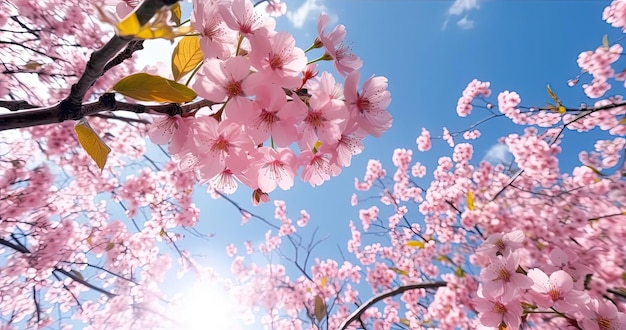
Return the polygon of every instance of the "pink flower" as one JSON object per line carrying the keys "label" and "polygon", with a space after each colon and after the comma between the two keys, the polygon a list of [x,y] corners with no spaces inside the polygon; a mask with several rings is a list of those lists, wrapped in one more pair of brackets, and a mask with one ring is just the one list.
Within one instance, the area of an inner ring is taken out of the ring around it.
{"label": "pink flower", "polygon": [[266,20],[266,17],[256,12],[252,3],[250,0],[234,0],[232,4],[219,6],[219,11],[223,18],[226,25],[233,30],[238,31],[243,35],[247,37],[262,29],[266,29],[261,34],[266,36],[268,32],[273,30],[273,25],[270,20]]}
{"label": "pink flower", "polygon": [[249,100],[244,97],[251,94],[251,87],[249,78],[250,72],[250,66],[249,62],[246,58],[238,56],[226,59],[228,60],[210,59],[206,60],[204,65],[198,78],[193,85],[193,89],[203,98],[217,102],[229,100],[224,110],[224,118],[228,118],[228,111],[248,106]]}
{"label": "pink flower", "polygon": [[504,256],[500,255],[491,259],[491,263],[488,267],[481,270],[480,276],[483,281],[484,291],[489,293],[492,297],[501,297],[502,301],[507,302],[511,300],[517,295],[519,290],[530,288],[533,284],[533,280],[523,274],[517,273],[516,270],[519,264],[519,257],[515,252],[511,252]]}
{"label": "pink flower", "polygon": [[256,97],[248,114],[241,114],[247,117],[244,121],[245,129],[257,145],[261,144],[268,140],[271,136],[275,145],[279,147],[287,147],[298,138],[296,124],[302,121],[306,115],[307,111],[306,105],[302,102],[287,102],[286,96],[283,90],[274,85],[261,85],[256,90]]}
{"label": "pink flower", "polygon": [[266,14],[267,12],[270,16],[277,17],[284,15],[286,13],[287,5],[279,0],[267,0],[267,5],[265,8]]}
{"label": "pink flower", "polygon": [[573,290],[573,281],[570,275],[561,270],[553,272],[549,277],[544,272],[539,269],[532,269],[528,271],[527,276],[532,279],[534,283],[531,289],[530,294],[538,306],[542,308],[548,308],[553,307],[560,312],[569,312],[577,309],[586,302],[588,296],[584,295],[583,292]]}
{"label": "pink flower", "polygon": [[156,144],[166,144],[170,143],[169,148],[169,153],[176,154],[181,150],[187,139],[189,131],[189,121],[194,120],[192,119],[182,118],[178,116],[158,116],[148,131],[148,135],[152,142]]}
{"label": "pink flower", "polygon": [[360,74],[357,70],[348,75],[345,82],[345,89],[344,91],[346,102],[351,112],[353,118],[359,125],[361,129],[376,137],[381,136],[383,132],[390,128],[392,123],[392,117],[386,109],[389,105],[391,101],[391,96],[389,91],[387,91],[387,79],[384,77],[371,77],[363,84],[362,93],[359,93],[357,85],[359,80]]}
{"label": "pink flower", "polygon": [[626,313],[619,312],[614,304],[606,301],[593,298],[580,311],[584,317],[579,323],[584,330],[620,330],[626,328]]}
{"label": "pink flower", "polygon": [[482,244],[477,250],[477,253],[491,257],[498,255],[503,255],[518,248],[522,247],[525,236],[521,230],[515,230],[508,233],[496,233],[489,236]]}
{"label": "pink flower", "polygon": [[192,122],[192,128],[194,131],[193,140],[186,144],[185,148],[187,153],[184,155],[179,164],[182,170],[193,168],[197,168],[200,172],[201,178],[205,180],[209,180],[229,166],[229,157],[235,154],[239,153],[248,148],[252,145],[248,135],[242,131],[239,124],[228,122],[219,123],[212,117],[200,117]]}
{"label": "pink flower", "polygon": [[329,34],[323,33],[330,20],[328,15],[323,13],[319,16],[317,29],[318,29],[319,40],[322,42],[327,54],[334,60],[334,65],[337,71],[344,77],[352,72],[361,68],[362,62],[360,58],[353,54],[348,46],[343,43],[346,34],[345,25],[337,25]]}
{"label": "pink flower", "polygon": [[309,182],[313,186],[319,186],[325,181],[330,180],[331,176],[336,176],[341,172],[341,168],[331,161],[331,155],[320,152],[315,153],[310,150],[303,150],[298,156],[298,163],[303,166],[302,177],[303,181]]}
{"label": "pink flower", "polygon": [[256,178],[258,185],[262,192],[268,193],[274,190],[277,186],[284,190],[290,189],[294,183],[296,164],[296,158],[292,150],[287,148],[282,148],[274,149],[267,147],[260,147],[254,155],[254,161],[249,170],[249,175],[257,173]]}
{"label": "pink flower", "polygon": [[[473,300],[476,311],[480,313],[480,322],[485,326],[497,328],[503,323],[505,323],[508,329],[519,329],[521,322],[521,318],[523,310],[520,302],[516,300],[504,302],[499,298],[493,298],[491,297],[487,299],[481,296],[474,298]],[[480,295],[480,288],[479,290],[479,295]]]}
{"label": "pink flower", "polygon": [[191,23],[194,29],[200,32],[201,36],[200,42],[200,46],[206,59],[214,57],[225,59],[234,52],[236,32],[228,28],[219,12],[219,5],[214,1],[195,1],[193,4],[193,9],[191,17]]}
{"label": "pink flower", "polygon": [[430,150],[432,146],[431,137],[430,132],[424,128],[423,127],[420,136],[416,139],[416,143],[418,146],[418,150],[422,152],[424,152]]}
{"label": "pink flower", "polygon": [[[301,138],[299,142],[301,149],[311,149],[319,139],[322,143],[335,144],[340,139],[349,117],[343,103],[335,98],[331,98],[335,85],[334,80],[330,74],[324,72],[320,80],[319,90],[312,92],[313,94],[309,102],[310,108],[306,116],[299,127]],[[297,98],[295,101],[300,102]]]}
{"label": "pink flower", "polygon": [[364,147],[362,140],[364,139],[365,135],[362,131],[358,130],[358,125],[354,122],[350,122],[346,128],[341,134],[341,138],[336,143],[328,144],[322,144],[321,151],[331,153],[332,155],[333,162],[340,167],[345,167],[350,166],[352,156],[359,154],[363,151]]}
{"label": "pink flower", "polygon": [[290,88],[297,88],[302,82],[298,76],[305,68],[307,60],[303,50],[295,46],[295,40],[291,34],[282,30],[271,37],[255,37],[250,39],[251,47],[250,57],[252,64],[259,72],[253,76],[256,85],[272,83],[276,84],[281,87]]}

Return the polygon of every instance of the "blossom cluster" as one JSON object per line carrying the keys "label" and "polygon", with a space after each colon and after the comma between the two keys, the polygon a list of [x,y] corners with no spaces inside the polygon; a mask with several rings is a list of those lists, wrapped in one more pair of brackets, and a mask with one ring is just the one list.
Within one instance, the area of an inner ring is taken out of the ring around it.
{"label": "blossom cluster", "polygon": [[586,290],[585,275],[591,273],[590,269],[578,260],[573,251],[565,251],[558,247],[553,248],[550,254],[549,263],[530,269],[524,267],[522,262],[524,234],[520,229],[505,233],[498,233],[490,235],[477,250],[474,260],[483,266],[480,275],[481,282],[473,305],[480,314],[480,321],[485,326],[497,328],[503,326],[512,329],[519,329],[523,317],[531,320],[556,317],[561,319],[561,326],[577,325],[582,329],[623,329],[626,325],[626,313],[620,312],[614,303],[602,298],[602,295]]}
{"label": "blossom cluster", "polygon": [[[169,143],[169,150],[182,171],[193,171],[200,182],[209,183],[210,188],[226,193],[235,192],[239,182],[265,195],[278,187],[285,190],[291,188],[300,169],[302,179],[315,187],[340,173],[342,168],[350,165],[352,155],[360,153],[363,148],[362,140],[368,135],[378,137],[391,126],[392,118],[386,109],[391,100],[385,77],[370,77],[359,87],[361,61],[343,41],[346,33],[344,25],[337,25],[328,33],[329,16],[321,14],[318,21],[318,35],[309,51],[322,47],[325,53],[319,58],[309,62],[305,51],[295,46],[295,40],[289,32],[275,30],[274,18],[256,12],[250,0],[194,2],[191,24],[201,34],[200,45],[204,55],[204,63],[193,80],[192,87],[200,97],[218,103],[211,111],[194,115],[157,118],[149,133],[153,143]],[[345,79],[344,85],[338,83],[330,72],[318,73],[315,62],[319,60],[332,60],[335,68]]]}

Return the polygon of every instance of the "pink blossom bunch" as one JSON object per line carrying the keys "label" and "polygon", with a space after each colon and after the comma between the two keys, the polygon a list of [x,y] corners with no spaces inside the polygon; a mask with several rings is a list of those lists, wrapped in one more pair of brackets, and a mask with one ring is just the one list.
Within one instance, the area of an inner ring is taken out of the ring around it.
{"label": "pink blossom bunch", "polygon": [[[315,187],[339,174],[342,167],[349,166],[352,155],[360,153],[363,148],[362,140],[368,135],[379,136],[391,126],[392,119],[386,109],[391,100],[385,77],[371,77],[364,82],[362,89],[358,88],[361,61],[341,46],[346,28],[340,25],[328,34],[324,31],[328,23],[328,17],[322,14],[319,19],[319,41],[334,62],[338,71],[346,77],[344,86],[336,82],[332,74],[328,72],[317,73],[314,67],[307,66],[308,61],[304,51],[295,46],[295,40],[289,32],[276,31],[274,19],[254,12],[251,0],[235,0],[231,3],[207,2],[195,3],[191,24],[202,34],[200,42],[206,60],[193,83],[193,88],[201,97],[221,104],[216,113],[182,118],[177,116],[158,118],[149,133],[154,143],[170,143],[170,152],[179,163],[180,170],[195,172],[200,182],[208,182],[211,188],[226,193],[234,193],[240,182],[252,189],[268,193],[279,187],[285,191],[293,186],[295,176],[301,173],[302,179]],[[291,147],[297,143],[298,150]]]}

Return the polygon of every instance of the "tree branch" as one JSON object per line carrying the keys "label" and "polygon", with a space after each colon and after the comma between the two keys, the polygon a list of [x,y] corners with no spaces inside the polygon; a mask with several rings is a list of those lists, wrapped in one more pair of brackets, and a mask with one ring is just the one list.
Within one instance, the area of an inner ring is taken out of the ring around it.
{"label": "tree branch", "polygon": [[[93,290],[101,293],[105,295],[110,298],[111,298],[117,295],[96,286],[86,281],[78,276],[60,268],[54,267],[52,272],[58,272],[87,287]],[[26,254],[31,254],[30,250],[23,246],[15,244],[0,237],[0,244],[13,249],[14,250]]]}
{"label": "tree branch", "polygon": [[[101,48],[93,53],[86,65],[85,69],[78,82],[72,85],[70,94],[58,106],[60,110],[59,113],[58,121],[63,121],[67,119],[80,119],[81,107],[84,97],[88,90],[99,77],[103,75],[105,67],[111,60],[115,56],[132,40],[132,37],[122,37],[115,35]],[[162,7],[175,4],[179,0],[145,0],[135,11],[140,26],[145,25]]]}
{"label": "tree branch", "polygon": [[[118,101],[116,101],[113,93],[108,93],[101,96],[99,101],[83,104],[78,112],[73,119],[79,119],[88,116],[95,115],[104,111],[127,111],[137,113],[157,113],[171,115],[182,115],[190,113],[203,107],[210,107],[216,103],[208,100],[202,100],[184,105],[173,103],[160,105],[148,106]],[[6,130],[58,123],[61,115],[62,109],[61,103],[49,107],[33,108],[29,104],[19,103],[18,107],[29,110],[18,111],[10,113],[0,114],[0,131]],[[15,102],[13,101],[0,101],[3,102]]]}
{"label": "tree branch", "polygon": [[378,295],[373,297],[357,308],[349,317],[349,318],[342,322],[339,328],[341,330],[345,329],[353,322],[359,319],[362,314],[370,307],[380,301],[393,296],[403,293],[407,291],[418,289],[422,289],[437,288],[446,286],[448,284],[445,282],[435,282],[431,283],[410,284],[401,286],[382,293]]}

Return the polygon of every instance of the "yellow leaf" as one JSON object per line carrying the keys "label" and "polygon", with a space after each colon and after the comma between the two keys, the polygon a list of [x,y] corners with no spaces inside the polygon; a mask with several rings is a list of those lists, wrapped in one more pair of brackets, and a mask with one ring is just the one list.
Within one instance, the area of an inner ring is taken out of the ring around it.
{"label": "yellow leaf", "polygon": [[560,100],[558,98],[551,89],[550,85],[546,85],[548,86],[546,88],[549,95],[552,99],[553,100],[558,104],[560,104]]}
{"label": "yellow leaf", "polygon": [[172,26],[168,24],[168,19],[173,16],[169,13],[172,9],[165,7],[157,12],[150,22],[141,26],[136,13],[132,13],[115,25],[118,36],[132,37],[142,39],[150,39],[161,38],[171,40],[190,31],[190,27],[180,28],[176,29]]}
{"label": "yellow leaf", "polygon": [[455,270],[455,275],[458,277],[464,277],[465,273],[461,267],[457,267]]}
{"label": "yellow leaf", "polygon": [[322,145],[322,142],[319,140],[318,140],[313,147],[312,151],[315,155],[319,150],[319,149]]}
{"label": "yellow leaf", "polygon": [[182,15],[181,9],[180,2],[176,2],[175,4],[171,6],[172,19],[176,25],[177,26],[179,26],[181,21],[181,13]]}
{"label": "yellow leaf", "polygon": [[315,298],[314,307],[314,313],[316,318],[318,322],[322,320],[326,315],[326,306],[324,301],[321,296],[317,295]]}
{"label": "yellow leaf", "polygon": [[565,106],[564,106],[560,104],[559,105],[557,109],[557,110],[560,114],[564,114],[566,113],[566,109]]}
{"label": "yellow leaf", "polygon": [[393,271],[397,274],[407,276],[410,274],[406,271],[395,267],[390,267],[389,269]]}
{"label": "yellow leaf", "polygon": [[204,58],[204,54],[200,48],[200,40],[198,36],[184,36],[175,48],[172,55],[172,73],[175,81],[177,81],[185,75],[193,70]]}
{"label": "yellow leaf", "polygon": [[602,46],[606,49],[607,49],[608,51],[609,47],[608,35],[605,34],[602,39]]}
{"label": "yellow leaf", "polygon": [[405,244],[406,246],[411,247],[420,248],[424,248],[425,244],[424,242],[412,240],[411,241],[407,241]]}
{"label": "yellow leaf", "polygon": [[469,190],[467,196],[467,206],[470,211],[474,211],[474,196],[473,191]]}
{"label": "yellow leaf", "polygon": [[38,62],[34,61],[30,60],[32,61],[29,61],[25,64],[22,66],[26,69],[33,71],[39,69],[42,65],[43,67],[43,63]]}
{"label": "yellow leaf", "polygon": [[87,153],[96,163],[99,168],[103,171],[108,155],[111,150],[91,127],[85,118],[83,118],[76,123],[75,130],[79,143]]}
{"label": "yellow leaf", "polygon": [[137,73],[124,78],[116,83],[112,89],[119,93],[137,100],[146,101],[183,103],[192,101],[197,95],[193,90],[186,86],[165,78],[144,73]]}
{"label": "yellow leaf", "polygon": [[92,238],[91,240],[91,236],[90,236],[86,238],[86,242],[90,245],[94,244],[93,243]]}
{"label": "yellow leaf", "polygon": [[117,32],[118,36],[135,36],[141,31],[142,27],[135,12],[133,12],[116,24]]}
{"label": "yellow leaf", "polygon": [[410,322],[411,321],[406,318],[400,318],[400,323],[408,327],[411,325]]}
{"label": "yellow leaf", "polygon": [[328,281],[328,277],[322,277],[320,280],[320,285],[323,289],[325,287]]}
{"label": "yellow leaf", "polygon": [[105,249],[106,251],[110,251],[115,245],[114,243],[110,242],[109,242],[106,247]]}
{"label": "yellow leaf", "polygon": [[626,117],[623,118],[618,121],[618,123],[622,125],[626,125]]}
{"label": "yellow leaf", "polygon": [[167,233],[167,232],[162,228],[159,234],[162,238],[163,237],[168,234]]}

